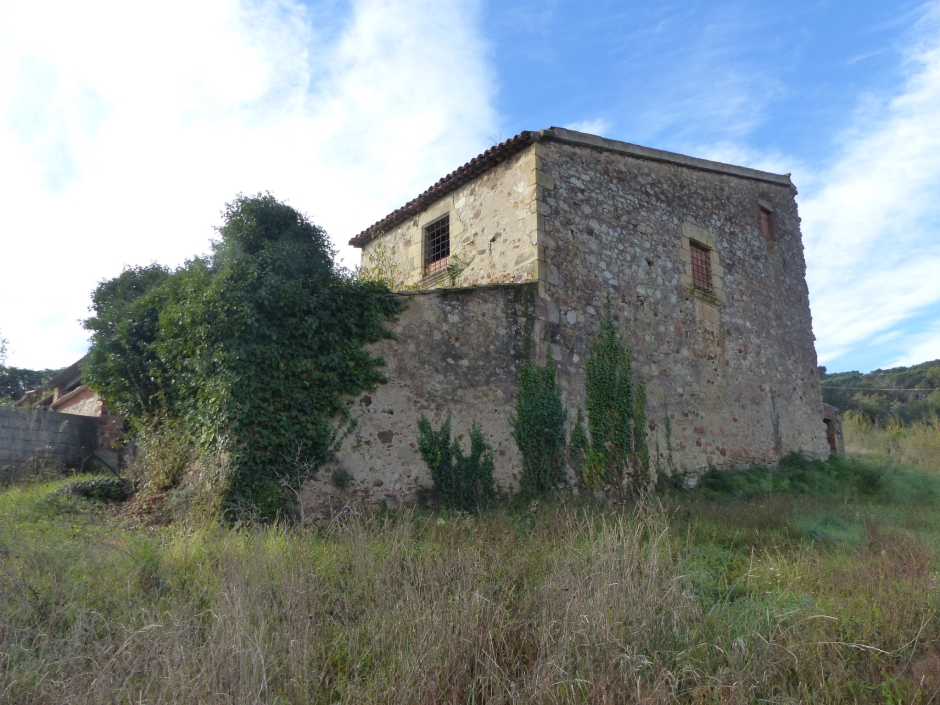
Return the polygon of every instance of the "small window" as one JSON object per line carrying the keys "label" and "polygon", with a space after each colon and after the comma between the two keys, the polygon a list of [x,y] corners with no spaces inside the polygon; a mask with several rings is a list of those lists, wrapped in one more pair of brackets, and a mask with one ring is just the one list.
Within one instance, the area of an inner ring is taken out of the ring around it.
{"label": "small window", "polygon": [[760,216],[761,228],[763,236],[768,239],[773,239],[775,235],[774,230],[774,224],[772,211],[762,206],[760,208]]}
{"label": "small window", "polygon": [[711,281],[710,254],[709,250],[694,242],[690,243],[692,276],[695,288],[699,289],[705,292],[710,292],[712,288]]}
{"label": "small window", "polygon": [[447,267],[450,251],[449,216],[444,217],[432,223],[425,228],[424,262],[426,275],[433,274]]}

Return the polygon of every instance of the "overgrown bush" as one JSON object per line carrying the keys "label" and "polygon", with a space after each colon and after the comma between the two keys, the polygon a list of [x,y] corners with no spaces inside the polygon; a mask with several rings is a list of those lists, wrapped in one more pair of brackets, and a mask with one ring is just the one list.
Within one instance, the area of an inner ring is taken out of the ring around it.
{"label": "overgrown bush", "polygon": [[135,483],[130,479],[111,476],[99,476],[94,478],[72,481],[62,487],[62,493],[83,497],[88,499],[114,501],[125,501],[133,495],[135,488]]}
{"label": "overgrown bush", "polygon": [[449,416],[440,429],[435,431],[423,413],[418,420],[419,437],[418,442],[419,451],[430,470],[435,487],[443,499],[445,507],[468,512],[476,512],[489,506],[495,498],[495,488],[493,474],[494,463],[492,450],[485,440],[480,426],[474,421],[469,434],[470,454],[464,456],[458,439],[451,439],[451,421]]}
{"label": "overgrown bush", "polygon": [[162,492],[177,487],[182,480],[189,464],[194,458],[194,450],[186,428],[182,421],[164,414],[139,420],[136,428],[134,453],[131,469],[144,491]]}
{"label": "overgrown bush", "polygon": [[286,508],[304,481],[330,456],[350,425],[349,400],[382,382],[382,359],[372,357],[362,346],[390,335],[384,323],[398,314],[403,304],[380,283],[362,281],[337,265],[326,232],[297,211],[266,194],[251,197],[240,196],[227,205],[212,256],[193,259],[174,272],[158,266],[130,269],[98,287],[93,296],[93,315],[84,324],[92,333],[92,346],[84,369],[86,381],[111,408],[127,416],[133,428],[161,414],[180,421],[200,454],[225,463],[202,463],[210,482],[216,486],[226,515],[232,519],[249,516],[272,520]]}
{"label": "overgrown bush", "polygon": [[521,483],[523,489],[537,495],[551,494],[560,486],[567,484],[565,472],[565,457],[566,447],[565,432],[566,410],[561,400],[561,394],[556,384],[556,368],[550,360],[544,368],[525,363],[519,380],[516,413],[510,420],[514,440],[521,453],[523,460]]}
{"label": "overgrown bush", "polygon": [[826,461],[806,459],[798,453],[791,453],[780,460],[775,470],[759,467],[739,471],[717,470],[713,469],[701,476],[695,492],[713,497],[738,498],[747,498],[778,493],[817,496],[860,496],[874,499],[887,497],[892,491],[883,467],[849,460],[834,454]]}

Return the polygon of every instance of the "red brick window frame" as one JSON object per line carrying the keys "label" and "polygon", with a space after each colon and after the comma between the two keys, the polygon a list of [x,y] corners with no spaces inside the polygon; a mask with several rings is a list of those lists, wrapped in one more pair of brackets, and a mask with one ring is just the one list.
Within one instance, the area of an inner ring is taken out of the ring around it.
{"label": "red brick window frame", "polygon": [[695,242],[690,242],[691,266],[693,282],[696,289],[709,293],[712,289],[712,281],[710,257],[710,250]]}
{"label": "red brick window frame", "polygon": [[446,268],[449,261],[450,249],[450,231],[449,214],[432,222],[424,228],[424,265],[425,275],[433,274]]}
{"label": "red brick window frame", "polygon": [[759,206],[760,222],[762,235],[767,239],[775,239],[775,233],[773,211],[763,206]]}

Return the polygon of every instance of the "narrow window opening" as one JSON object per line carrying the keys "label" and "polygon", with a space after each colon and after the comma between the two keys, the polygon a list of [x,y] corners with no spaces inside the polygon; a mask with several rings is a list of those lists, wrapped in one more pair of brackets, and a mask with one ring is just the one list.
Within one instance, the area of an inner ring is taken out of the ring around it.
{"label": "narrow window opening", "polygon": [[712,288],[711,283],[710,255],[709,250],[695,243],[690,243],[692,276],[695,288],[699,289],[705,292],[710,292]]}
{"label": "narrow window opening", "polygon": [[768,239],[773,239],[775,234],[774,229],[773,212],[761,206],[760,209],[760,214],[761,228],[763,236]]}
{"label": "narrow window opening", "polygon": [[424,254],[425,274],[430,275],[447,267],[450,251],[449,214],[425,227],[425,250]]}

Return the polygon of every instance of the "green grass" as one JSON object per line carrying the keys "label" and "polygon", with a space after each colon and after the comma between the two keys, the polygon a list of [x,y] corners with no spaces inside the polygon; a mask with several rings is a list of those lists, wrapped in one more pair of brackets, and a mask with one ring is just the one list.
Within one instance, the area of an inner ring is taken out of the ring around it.
{"label": "green grass", "polygon": [[938,586],[940,479],[927,473],[837,459],[822,464],[790,457],[773,474],[761,469],[705,476],[695,491],[669,491],[614,510],[572,502],[541,503],[534,513],[512,505],[479,516],[413,511],[359,516],[326,532],[300,527],[145,526],[116,506],[61,492],[62,482],[11,488],[0,493],[0,703],[187,703],[778,702],[930,702],[940,688],[940,594]]}

